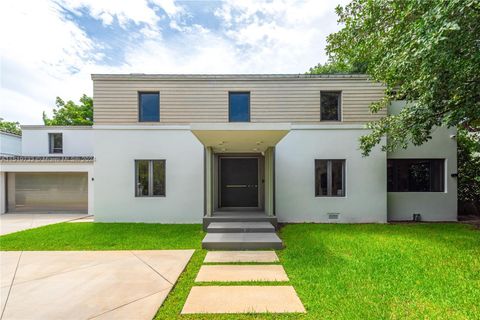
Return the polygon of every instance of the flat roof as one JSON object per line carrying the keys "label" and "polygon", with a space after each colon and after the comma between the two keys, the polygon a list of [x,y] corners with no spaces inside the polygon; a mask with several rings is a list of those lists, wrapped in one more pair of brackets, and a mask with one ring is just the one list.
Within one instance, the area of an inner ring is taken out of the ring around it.
{"label": "flat roof", "polygon": [[92,126],[78,125],[60,126],[40,125],[20,125],[21,129],[33,130],[38,129],[58,130],[87,130],[92,129]]}
{"label": "flat roof", "polygon": [[88,162],[94,162],[94,156],[0,156],[0,163],[56,163],[63,162],[61,163],[70,162],[81,162],[79,163]]}
{"label": "flat roof", "polygon": [[134,73],[128,74],[92,74],[91,76],[92,80],[292,80],[299,79],[297,80],[320,79],[343,79],[347,78],[354,79],[368,79],[368,75],[362,74],[317,74],[313,75],[309,74],[156,74]]}

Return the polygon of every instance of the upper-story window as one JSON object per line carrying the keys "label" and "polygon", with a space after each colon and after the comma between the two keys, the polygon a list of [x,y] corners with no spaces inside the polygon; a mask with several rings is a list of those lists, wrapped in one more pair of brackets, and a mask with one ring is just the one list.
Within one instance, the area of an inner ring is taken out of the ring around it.
{"label": "upper-story window", "polygon": [[139,122],[156,122],[160,121],[160,96],[159,92],[139,92]]}
{"label": "upper-story window", "polygon": [[49,140],[49,153],[53,154],[56,153],[60,154],[63,153],[63,137],[62,133],[50,133],[48,134]]}
{"label": "upper-story window", "polygon": [[229,92],[229,122],[250,122],[250,92]]}
{"label": "upper-story window", "polygon": [[444,192],[445,188],[444,183],[445,167],[444,169],[445,159],[389,159],[387,162],[387,192]]}
{"label": "upper-story window", "polygon": [[320,101],[321,121],[341,121],[341,91],[320,91]]}

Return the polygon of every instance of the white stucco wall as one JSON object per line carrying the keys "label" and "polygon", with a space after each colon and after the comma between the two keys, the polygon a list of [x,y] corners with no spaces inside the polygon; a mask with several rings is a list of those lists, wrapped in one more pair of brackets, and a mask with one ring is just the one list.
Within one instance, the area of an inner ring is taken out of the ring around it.
{"label": "white stucco wall", "polygon": [[[94,142],[95,156],[95,220],[101,222],[144,222],[167,223],[201,223],[204,211],[204,148],[194,135],[187,128],[181,129],[168,129],[164,127],[160,129],[146,128],[115,129],[95,128],[95,138]],[[166,197],[135,197],[135,159],[166,159]]]}
{"label": "white stucco wall", "polygon": [[[387,221],[386,168],[386,154],[376,147],[369,157],[361,157],[358,138],[367,132],[359,126],[297,126],[276,146],[275,155],[276,193],[275,197],[276,213],[280,222],[376,222],[383,223]],[[346,197],[315,197],[315,159],[346,159]],[[328,213],[339,213],[339,220],[333,220],[328,219]]]}
{"label": "white stucco wall", "polygon": [[94,202],[94,190],[93,179],[94,175],[93,173],[94,168],[92,163],[30,163],[4,163],[0,164],[0,214],[4,214],[6,210],[5,173],[8,172],[86,172],[88,175],[88,214],[93,214]]}
{"label": "white stucco wall", "polygon": [[[415,146],[411,145],[406,149],[398,150],[387,155],[388,159],[445,159],[445,192],[387,192],[388,206],[388,219],[393,221],[398,220],[412,220],[413,213],[420,213],[424,221],[457,221],[457,178],[450,175],[457,172],[457,143],[455,138],[456,132],[455,128],[447,128],[441,127],[435,128],[432,134],[432,139],[420,146]],[[398,101],[393,103],[389,109],[389,113],[393,114],[397,113],[405,106],[404,102]]]}
{"label": "white stucco wall", "polygon": [[[31,156],[47,156],[51,155],[58,156],[93,156],[93,130],[89,127],[65,127],[43,126],[22,126],[22,155]],[[49,141],[48,134],[51,133],[63,133],[63,154],[49,154]]]}
{"label": "white stucco wall", "polygon": [[0,155],[3,156],[7,156],[20,155],[22,151],[22,140],[21,136],[19,136],[3,132],[0,132]]}

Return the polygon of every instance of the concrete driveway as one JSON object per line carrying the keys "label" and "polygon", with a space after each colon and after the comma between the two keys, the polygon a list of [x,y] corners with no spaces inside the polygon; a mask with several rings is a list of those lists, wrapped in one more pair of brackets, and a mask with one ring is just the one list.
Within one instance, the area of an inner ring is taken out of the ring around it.
{"label": "concrete driveway", "polygon": [[2,320],[17,319],[152,319],[191,257],[195,250],[154,250],[152,251],[52,251],[36,252],[32,251],[0,252],[0,265],[1,269],[0,290]]}
{"label": "concrete driveway", "polygon": [[9,213],[0,215],[0,235],[3,235],[16,232],[39,227],[62,222],[70,221],[82,218],[88,216],[87,214],[78,214],[56,213]]}

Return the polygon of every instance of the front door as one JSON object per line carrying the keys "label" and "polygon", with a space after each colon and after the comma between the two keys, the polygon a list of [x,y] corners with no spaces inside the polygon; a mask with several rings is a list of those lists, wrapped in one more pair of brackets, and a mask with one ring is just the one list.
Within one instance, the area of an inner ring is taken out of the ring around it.
{"label": "front door", "polygon": [[220,198],[220,207],[258,207],[258,158],[226,158],[220,158],[220,189],[221,193]]}

